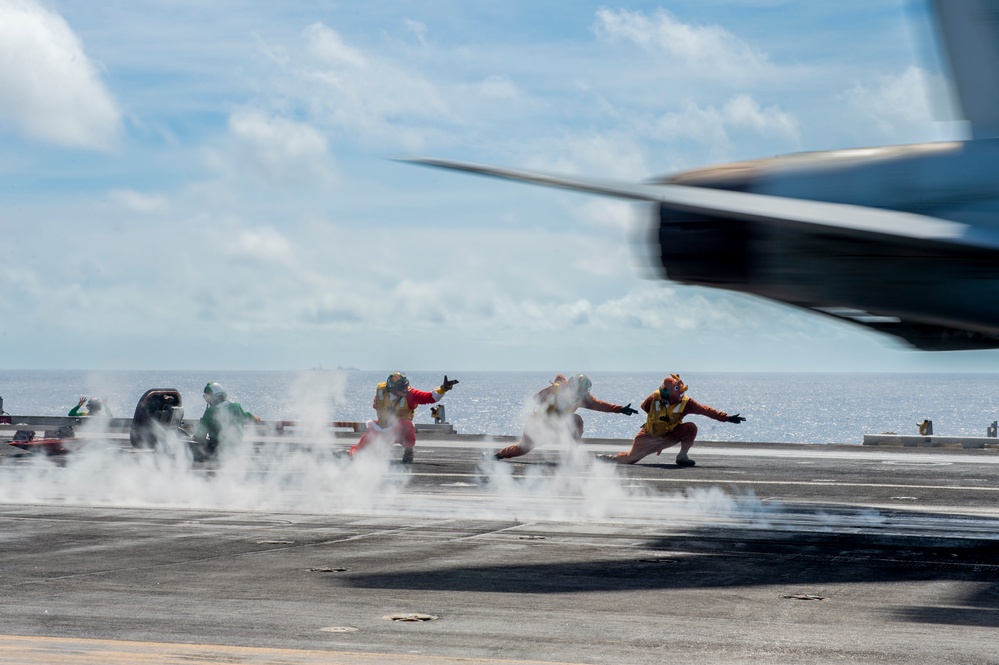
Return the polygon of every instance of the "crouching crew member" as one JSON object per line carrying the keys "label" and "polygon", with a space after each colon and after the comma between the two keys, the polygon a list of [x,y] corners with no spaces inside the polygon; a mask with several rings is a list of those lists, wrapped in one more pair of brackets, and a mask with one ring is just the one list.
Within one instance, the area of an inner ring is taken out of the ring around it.
{"label": "crouching crew member", "polygon": [[369,420],[366,424],[367,429],[358,442],[350,450],[351,456],[376,441],[402,445],[404,449],[402,462],[407,465],[413,461],[413,449],[416,444],[416,433],[413,421],[416,406],[436,403],[460,381],[448,379],[446,375],[441,386],[431,392],[412,389],[406,376],[398,371],[389,376],[385,382],[378,384],[373,404],[378,420]]}
{"label": "crouching crew member", "polygon": [[631,415],[639,412],[629,404],[622,406],[603,401],[591,395],[592,382],[586,375],[580,374],[567,379],[559,373],[550,385],[534,395],[533,400],[538,406],[525,425],[521,441],[496,452],[494,456],[497,460],[518,457],[526,454],[539,445],[539,439],[557,440],[567,429],[573,443],[579,443],[582,438],[584,425],[582,417],[575,413],[577,409],[582,408],[598,411]]}
{"label": "crouching crew member", "polygon": [[600,456],[624,464],[633,464],[654,452],[657,456],[665,449],[679,443],[680,449],[675,462],[680,466],[695,466],[695,461],[688,456],[689,449],[693,446],[698,430],[696,423],[682,421],[686,415],[702,415],[721,422],[740,423],[746,419],[738,414],[731,415],[700,403],[686,395],[687,385],[683,383],[678,374],[674,374],[664,379],[660,388],[644,400],[640,407],[648,414],[646,422],[635,437],[630,452]]}

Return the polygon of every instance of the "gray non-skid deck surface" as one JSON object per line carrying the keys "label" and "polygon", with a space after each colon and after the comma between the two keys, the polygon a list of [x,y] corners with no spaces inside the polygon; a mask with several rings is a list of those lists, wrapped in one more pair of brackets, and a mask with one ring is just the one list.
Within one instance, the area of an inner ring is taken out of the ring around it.
{"label": "gray non-skid deck surface", "polygon": [[[481,455],[490,445],[421,440],[414,465],[389,464],[385,473],[409,480],[400,494],[368,514],[125,507],[49,502],[0,504],[0,644],[0,662],[88,662],[95,652],[114,662],[128,640],[152,662],[397,662],[435,662],[455,658],[592,663],[734,662],[981,663],[999,661],[999,451],[717,444],[695,448],[698,467],[678,469],[666,455],[617,472],[626,517],[588,515],[567,476],[593,474],[591,467],[561,468],[556,451],[542,449],[504,467],[505,493],[524,485],[527,497],[496,496]],[[534,519],[530,503],[570,501],[566,519]],[[434,620],[401,622],[384,617],[407,613],[431,615]],[[7,458],[0,479],[20,471],[20,461]],[[609,443],[585,447],[587,453],[622,449]],[[199,653],[181,653],[183,642],[205,646]]]}

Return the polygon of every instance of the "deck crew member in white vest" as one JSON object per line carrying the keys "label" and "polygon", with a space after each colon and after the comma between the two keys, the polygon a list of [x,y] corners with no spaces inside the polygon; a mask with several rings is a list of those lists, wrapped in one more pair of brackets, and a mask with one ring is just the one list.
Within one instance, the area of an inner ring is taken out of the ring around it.
{"label": "deck crew member in white vest", "polygon": [[577,374],[567,379],[559,373],[550,384],[534,395],[533,399],[536,409],[526,422],[521,440],[494,453],[494,458],[498,460],[520,457],[526,454],[542,443],[567,438],[572,446],[582,441],[584,425],[583,418],[575,412],[580,408],[609,413],[619,413],[630,416],[639,412],[629,404],[623,406],[601,400],[591,395],[592,382],[585,374]]}

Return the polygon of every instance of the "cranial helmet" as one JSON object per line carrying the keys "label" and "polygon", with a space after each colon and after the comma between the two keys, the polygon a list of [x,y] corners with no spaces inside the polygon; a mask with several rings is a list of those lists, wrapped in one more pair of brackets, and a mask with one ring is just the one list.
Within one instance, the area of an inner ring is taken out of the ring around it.
{"label": "cranial helmet", "polygon": [[227,394],[224,388],[217,382],[209,382],[204,389],[204,399],[211,405],[219,404],[227,399]]}
{"label": "cranial helmet", "polygon": [[90,398],[87,403],[88,413],[90,415],[95,415],[101,412],[103,406],[101,401],[97,398]]}
{"label": "cranial helmet", "polygon": [[394,372],[386,379],[386,387],[388,391],[394,393],[407,391],[410,385],[408,378],[402,372]]}
{"label": "cranial helmet", "polygon": [[674,401],[679,401],[680,397],[687,391],[688,387],[682,380],[678,374],[673,374],[665,378],[660,389],[660,394],[663,399]]}
{"label": "cranial helmet", "polygon": [[589,392],[592,386],[592,382],[585,374],[579,374],[572,377],[568,381],[568,385],[576,389],[581,395]]}

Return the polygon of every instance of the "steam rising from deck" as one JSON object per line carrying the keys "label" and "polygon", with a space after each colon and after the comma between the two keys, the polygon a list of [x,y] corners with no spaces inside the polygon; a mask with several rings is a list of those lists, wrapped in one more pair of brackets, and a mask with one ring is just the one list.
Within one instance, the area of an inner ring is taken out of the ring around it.
{"label": "steam rising from deck", "polygon": [[87,420],[77,435],[90,441],[80,452],[58,459],[38,456],[9,462],[0,468],[0,501],[11,503],[62,503],[122,507],[151,507],[304,513],[403,515],[524,521],[547,520],[574,522],[636,519],[678,521],[712,519],[753,519],[773,510],[751,496],[735,497],[716,487],[666,495],[630,483],[622,468],[599,460],[571,443],[571,434],[564,428],[554,427],[544,449],[560,452],[558,463],[521,465],[484,459],[466,483],[454,483],[445,491],[405,491],[418,467],[404,467],[394,462],[399,447],[370,450],[352,460],[345,453],[348,442],[337,442],[328,427],[330,408],[343,403],[346,379],[342,374],[308,373],[290,390],[288,411],[301,426],[293,441],[265,440],[222,451],[218,463],[209,468],[193,464],[188,447],[172,433],[162,432],[157,452],[127,449],[108,441],[100,419]]}

